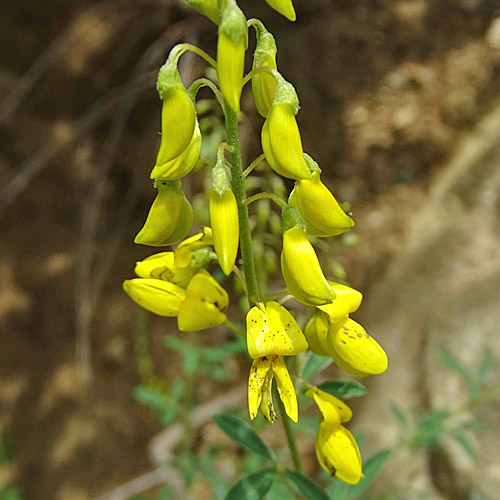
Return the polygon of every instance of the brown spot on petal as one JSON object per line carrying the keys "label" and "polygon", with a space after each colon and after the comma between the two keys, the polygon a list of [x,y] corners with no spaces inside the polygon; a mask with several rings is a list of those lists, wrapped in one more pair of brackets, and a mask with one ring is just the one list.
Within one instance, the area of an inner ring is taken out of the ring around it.
{"label": "brown spot on petal", "polygon": [[357,335],[358,338],[362,338],[363,336],[363,334],[359,333]]}

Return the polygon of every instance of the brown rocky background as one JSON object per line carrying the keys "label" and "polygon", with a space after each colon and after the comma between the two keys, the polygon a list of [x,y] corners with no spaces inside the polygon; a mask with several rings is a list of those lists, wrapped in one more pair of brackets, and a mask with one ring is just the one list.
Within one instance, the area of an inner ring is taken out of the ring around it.
{"label": "brown rocky background", "polygon": [[[157,446],[160,427],[150,412],[135,402],[131,393],[138,380],[131,335],[132,309],[120,283],[131,275],[132,263],[151,253],[131,243],[152,198],[148,175],[156,150],[160,107],[154,90],[155,73],[173,44],[183,41],[199,44],[214,54],[216,27],[176,0],[93,1],[2,0],[0,10],[0,426],[13,442],[16,460],[0,475],[0,482],[19,485],[26,500],[80,500],[94,498],[155,468],[152,461],[165,453]],[[497,360],[487,382],[499,381],[500,340],[500,4],[494,0],[296,0],[298,22],[290,24],[259,0],[240,2],[247,15],[260,17],[277,38],[279,70],[295,85],[302,103],[299,120],[305,149],[317,159],[339,199],[351,201],[360,243],[335,254],[354,286],[363,291],[366,300],[357,317],[386,348],[391,364],[388,373],[369,382],[370,395],[357,405],[354,426],[370,434],[366,454],[397,443],[399,431],[387,407],[392,400],[411,412],[461,405],[466,389],[435,356],[438,348],[443,346],[472,368],[489,352]],[[498,500],[500,488],[499,396],[471,411],[489,426],[476,436],[477,461],[470,461],[451,442],[440,455],[426,451],[398,454],[385,467],[375,493],[388,483],[424,492],[424,498],[448,500]],[[245,156],[249,161],[261,152],[257,134],[262,121],[251,109],[251,95],[245,94]],[[155,322],[150,332],[159,372],[166,377],[173,368],[162,358],[160,340],[164,326]],[[223,402],[238,402],[245,393],[245,366]],[[190,80],[202,73],[199,60],[184,57],[182,74]],[[187,190],[200,191],[195,178]],[[202,410],[197,417],[201,426],[207,418]]]}

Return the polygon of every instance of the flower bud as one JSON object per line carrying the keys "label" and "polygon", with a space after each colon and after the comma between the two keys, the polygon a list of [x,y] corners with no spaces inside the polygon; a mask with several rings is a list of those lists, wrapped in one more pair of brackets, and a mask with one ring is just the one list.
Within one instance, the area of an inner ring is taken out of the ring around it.
{"label": "flower bud", "polygon": [[179,156],[189,145],[192,139],[196,122],[196,113],[194,105],[182,83],[177,68],[177,61],[181,52],[174,48],[171,52],[167,61],[160,70],[157,84],[159,93],[162,100],[161,137],[160,149],[157,156],[156,165],[161,166]]}
{"label": "flower bud", "polygon": [[[346,214],[332,194],[325,185],[321,182],[319,169],[312,172],[312,179],[299,179],[296,183],[295,187],[289,198],[289,204],[298,210],[306,223],[307,233],[313,236],[322,237],[334,236],[350,230],[354,225],[354,221]],[[306,162],[313,161],[308,155],[304,155]]]}
{"label": "flower bud", "polygon": [[292,1],[293,0],[266,0],[269,6],[270,6],[285,17],[291,21],[296,21],[296,15]]}
{"label": "flower bud", "polygon": [[[256,107],[259,113],[266,119],[274,99],[276,84],[276,80],[274,76],[266,71],[258,71],[252,78],[252,90]],[[277,50],[273,35],[262,26],[257,25],[257,43],[253,61],[253,69],[268,67],[275,69],[277,68],[276,61],[276,54]]]}
{"label": "flower bud", "polygon": [[243,82],[245,56],[245,52],[248,41],[248,30],[245,16],[239,8],[234,0],[227,0],[226,6],[222,12],[218,33],[217,56],[217,72],[220,88],[223,95],[228,104],[235,112],[239,112],[240,108],[240,100]]}
{"label": "flower bud", "polygon": [[150,175],[151,179],[176,180],[181,178],[188,174],[196,165],[200,157],[202,139],[198,123],[196,121],[194,132],[192,135],[191,141],[186,149],[178,156],[167,162],[162,164],[158,164],[158,160]]}
{"label": "flower bud", "polygon": [[[320,266],[317,256],[312,246],[307,237],[305,230],[301,226],[296,226],[289,229],[284,228],[283,245],[283,249],[281,255],[281,263],[282,273],[286,284],[289,290],[298,301],[310,306],[317,306],[329,303],[335,299],[335,293],[327,281]],[[283,220],[286,217],[285,212],[296,211],[292,208],[288,208],[283,214]]]}
{"label": "flower bud", "polygon": [[155,314],[162,316],[178,316],[179,308],[185,297],[185,291],[175,284],[157,279],[153,279],[135,278],[136,279],[127,280],[123,283],[123,287],[126,293],[139,305],[145,309]]}
{"label": "flower bud", "polygon": [[210,328],[221,324],[226,321],[226,317],[225,312],[228,306],[229,301],[227,293],[208,272],[202,269],[194,276],[187,287],[185,299],[179,307],[178,322],[178,326],[181,331],[196,331]]}
{"label": "flower bud", "polygon": [[156,183],[158,190],[158,194],[152,205],[144,226],[134,239],[135,243],[153,246],[164,246],[169,245],[178,241],[186,236],[190,230],[193,218],[193,214],[191,206],[185,197],[182,189],[180,181],[169,181],[161,180]]}
{"label": "flower bud", "polygon": [[342,423],[348,422],[352,417],[352,411],[345,403],[336,397],[322,390],[317,387],[313,387],[307,391],[305,395],[315,401],[321,414],[321,425],[336,428]]}
{"label": "flower bud", "polygon": [[220,20],[220,13],[217,4],[218,4],[217,0],[186,0],[188,4],[197,10],[198,12],[207,17],[216,24],[218,24]]}
{"label": "flower bud", "polygon": [[303,154],[303,149],[299,129],[295,117],[298,107],[298,99],[293,86],[282,78],[278,78],[274,100],[266,121],[263,126],[261,134],[262,147],[268,164],[279,174],[285,177],[295,179],[311,179],[312,175],[305,161]]}

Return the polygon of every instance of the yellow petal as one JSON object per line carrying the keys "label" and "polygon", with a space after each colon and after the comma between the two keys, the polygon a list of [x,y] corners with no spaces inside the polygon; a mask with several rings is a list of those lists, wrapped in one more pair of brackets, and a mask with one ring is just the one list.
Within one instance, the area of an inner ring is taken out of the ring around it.
{"label": "yellow petal", "polygon": [[317,308],[328,314],[331,323],[336,323],[358,309],[362,300],[362,294],[358,291],[346,285],[330,281],[328,282],[336,295],[336,299],[332,303],[320,306]]}
{"label": "yellow petal", "polygon": [[388,366],[388,361],[387,356],[383,349],[373,338],[369,336],[361,325],[349,318],[344,322],[331,326],[330,333],[328,340],[331,347],[333,349],[332,356],[337,363],[339,357],[343,363],[339,364],[339,367],[348,373],[357,376],[366,376],[379,374],[385,372]]}
{"label": "yellow petal", "polygon": [[340,234],[350,230],[354,225],[354,221],[345,213],[336,200],[333,195],[321,181],[319,172],[314,172],[311,179],[300,179],[298,180],[289,200],[290,205],[297,209],[306,222],[308,234],[315,236],[324,237],[332,236]]}
{"label": "yellow petal", "polygon": [[186,298],[179,307],[178,322],[178,326],[181,331],[196,331],[210,328],[221,324],[225,322],[226,318],[225,312],[228,306],[229,302],[228,296],[226,292],[215,280],[208,272],[202,269],[193,277],[188,286],[186,292]]}
{"label": "yellow petal", "polygon": [[224,273],[228,276],[233,270],[239,246],[239,231],[238,210],[235,197],[231,189],[226,189],[222,196],[219,196],[215,190],[212,190],[209,207],[210,217],[213,233],[215,250],[218,258],[219,263]]}
{"label": "yellow petal", "polygon": [[321,313],[315,314],[307,324],[304,333],[311,351],[321,356],[331,356],[330,349],[327,340],[329,333],[330,323],[326,314]]}
{"label": "yellow petal", "polygon": [[313,306],[325,305],[335,299],[335,294],[326,279],[321,269],[318,259],[314,250],[308,239],[305,231],[299,227],[293,227],[286,231],[283,237],[283,250],[281,256],[282,272],[286,285],[295,298],[306,305]]}
{"label": "yellow petal", "polygon": [[306,392],[307,397],[314,399],[321,413],[321,425],[328,426],[334,428],[338,427],[342,423],[348,422],[352,417],[352,412],[348,406],[344,402],[332,395],[326,392],[321,390],[317,387],[313,387]]}
{"label": "yellow petal", "polygon": [[270,6],[285,17],[291,21],[296,21],[296,15],[292,1],[293,0],[266,0],[269,6]]}
{"label": "yellow petal", "polygon": [[284,406],[287,414],[294,422],[298,422],[298,407],[296,395],[289,373],[281,356],[271,356],[273,372],[276,378],[278,391]]}
{"label": "yellow petal", "polygon": [[310,179],[312,175],[304,159],[301,139],[293,107],[285,102],[272,106],[267,119],[262,130],[262,143],[263,151],[270,166],[279,174],[289,178],[298,179],[302,178],[306,179]]}
{"label": "yellow petal", "polygon": [[260,303],[249,311],[247,315],[247,344],[249,355],[254,359],[259,357],[271,355],[295,355],[306,350],[308,346],[307,342],[297,323],[293,317],[284,307],[273,301],[264,303]]}
{"label": "yellow petal", "polygon": [[209,227],[203,227],[202,232],[196,234],[180,242],[174,252],[174,261],[176,266],[181,267],[189,266],[191,262],[193,252],[198,249],[208,247],[213,245],[212,229]]}
{"label": "yellow petal", "polygon": [[274,425],[276,418],[276,413],[274,409],[273,397],[272,396],[272,391],[273,371],[269,370],[262,388],[262,399],[260,405],[260,409],[262,414],[267,421],[270,425]]}
{"label": "yellow petal", "polygon": [[162,114],[162,133],[160,147],[156,162],[157,165],[162,165],[179,156],[188,146],[192,139],[195,127],[196,119],[196,114],[194,106],[185,89],[181,86],[167,88],[163,95]]}
{"label": "yellow petal", "polygon": [[316,452],[318,460],[322,468],[328,473],[349,484],[357,484],[363,478],[361,457],[357,444],[352,435],[346,428],[341,425],[335,428],[320,424],[316,442]]}
{"label": "yellow petal", "polygon": [[[256,107],[259,113],[266,119],[273,102],[276,88],[276,80],[273,75],[266,72],[262,71],[256,73],[252,79],[252,90]],[[273,35],[264,29],[257,28],[257,45],[254,54],[253,65],[253,69],[267,67],[276,69],[276,54],[277,50]]]}
{"label": "yellow petal", "polygon": [[218,4],[217,0],[187,0],[187,3],[197,10],[199,12],[207,17],[216,24],[218,24],[220,20],[220,13],[217,4]]}
{"label": "yellow petal", "polygon": [[131,280],[127,280],[123,283],[123,287],[126,293],[140,306],[149,311],[161,316],[177,316],[180,305],[185,297],[185,291],[178,286],[172,283],[156,279],[135,278]]}
{"label": "yellow petal", "polygon": [[269,371],[271,367],[271,360],[266,357],[262,358],[258,358],[253,361],[249,376],[248,387],[248,401],[250,418],[253,420],[257,415],[258,410],[262,400],[262,392]]}
{"label": "yellow petal", "polygon": [[186,285],[194,275],[198,269],[191,267],[180,268],[174,264],[174,252],[162,252],[150,256],[136,264],[134,271],[136,275],[142,278],[154,278],[170,282],[178,285],[182,287]]}
{"label": "yellow petal", "polygon": [[172,244],[177,242],[185,237],[190,231],[192,226],[193,218],[193,211],[191,206],[189,202],[186,197],[183,197],[181,208],[181,212],[177,226],[168,239],[168,244]]}
{"label": "yellow petal", "polygon": [[177,180],[188,174],[196,165],[200,157],[201,147],[201,134],[197,121],[191,141],[188,146],[180,155],[165,163],[161,164],[156,164],[150,175],[151,179]]}

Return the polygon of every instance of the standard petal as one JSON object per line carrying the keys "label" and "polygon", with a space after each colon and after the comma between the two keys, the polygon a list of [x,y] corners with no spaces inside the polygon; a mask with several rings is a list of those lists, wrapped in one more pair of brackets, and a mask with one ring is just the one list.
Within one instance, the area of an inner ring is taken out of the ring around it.
{"label": "standard petal", "polygon": [[270,301],[265,303],[260,303],[249,311],[247,315],[247,345],[250,356],[255,359],[262,356],[273,355],[295,355],[306,350],[308,346],[307,342],[295,319],[283,306],[274,301]]}
{"label": "standard petal", "polygon": [[172,283],[156,279],[140,278],[127,280],[123,283],[123,287],[126,293],[140,306],[149,311],[161,316],[177,316],[181,304],[185,297],[185,291],[178,286]]}
{"label": "standard petal", "polygon": [[363,478],[361,457],[358,446],[351,433],[344,427],[340,425],[334,428],[320,424],[316,442],[316,452],[319,463],[326,472],[335,477],[349,484],[357,484]]}
{"label": "standard petal", "polygon": [[252,420],[257,416],[258,410],[262,400],[262,392],[269,371],[271,367],[271,361],[267,356],[262,358],[258,358],[253,361],[249,376],[248,387],[248,397],[249,413]]}
{"label": "standard petal", "polygon": [[320,306],[317,308],[328,314],[331,323],[335,323],[346,317],[349,314],[356,311],[359,307],[363,297],[360,292],[346,285],[345,285],[331,281],[327,281],[336,295],[336,299],[332,303]]}
{"label": "standard petal", "polygon": [[294,422],[298,422],[298,407],[296,395],[289,373],[281,356],[272,356],[272,367],[277,383],[278,392],[285,408],[287,414]]}
{"label": "standard petal", "polygon": [[348,422],[352,417],[352,412],[348,406],[344,402],[332,395],[315,387],[313,387],[306,392],[306,396],[313,399],[316,403],[321,414],[321,425],[328,426],[334,428],[338,427],[342,423]]}
{"label": "standard petal", "polygon": [[341,368],[348,373],[358,376],[360,372],[366,376],[374,375],[386,372],[388,365],[387,355],[379,344],[370,336],[366,332],[362,326],[349,318],[345,322],[337,324],[331,326],[328,339],[331,346],[334,351],[333,357],[336,362],[339,357],[343,362]]}

